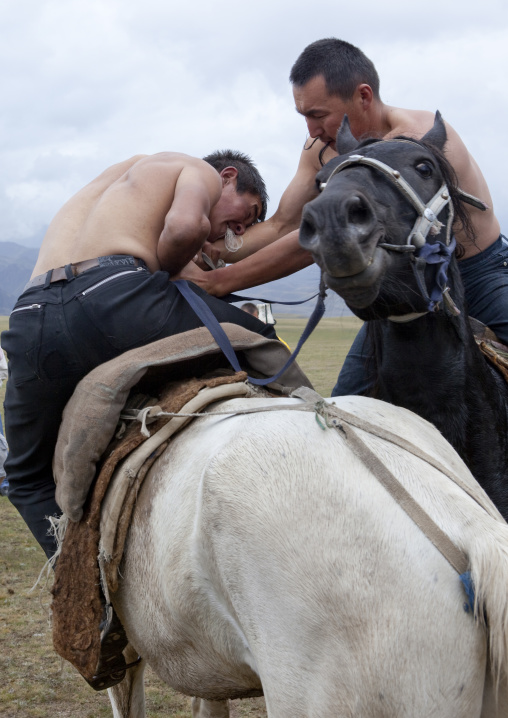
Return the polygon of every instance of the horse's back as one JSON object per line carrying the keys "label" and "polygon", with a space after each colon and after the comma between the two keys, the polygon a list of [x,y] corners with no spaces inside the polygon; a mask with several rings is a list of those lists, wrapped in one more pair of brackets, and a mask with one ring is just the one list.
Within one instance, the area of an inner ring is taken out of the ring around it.
{"label": "horse's back", "polygon": [[[281,411],[200,419],[179,435],[152,469],[141,492],[130,534],[117,604],[133,644],[161,676],[177,690],[211,699],[254,694],[263,686],[270,716],[338,715],[387,716],[405,715],[479,716],[486,658],[486,638],[464,607],[465,597],[458,575],[352,451],[340,430],[326,428],[309,412]],[[472,532],[482,509],[438,470],[393,444],[359,430],[367,442],[436,520],[466,551],[471,538],[458,525],[457,513],[472,511]],[[430,425],[409,412],[372,400],[351,397],[335,402],[348,411],[394,429],[454,466],[457,455]],[[221,411],[249,408],[272,400],[233,400],[216,407]]]}

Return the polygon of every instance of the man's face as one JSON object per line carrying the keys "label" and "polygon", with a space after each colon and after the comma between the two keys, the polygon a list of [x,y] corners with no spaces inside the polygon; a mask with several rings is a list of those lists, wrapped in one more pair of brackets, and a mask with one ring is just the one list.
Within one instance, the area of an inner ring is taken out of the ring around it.
{"label": "man's face", "polygon": [[297,112],[305,117],[311,138],[318,138],[324,143],[329,143],[332,149],[336,149],[335,143],[336,135],[345,114],[347,113],[352,129],[356,119],[356,113],[353,101],[344,101],[339,96],[328,93],[323,75],[318,75],[301,87],[293,86],[293,91]]}
{"label": "man's face", "polygon": [[221,197],[217,203],[212,209],[210,215],[211,231],[207,241],[214,242],[223,238],[228,228],[236,235],[243,235],[247,228],[253,224],[260,215],[262,207],[260,198],[248,192],[240,194],[236,191],[236,179],[229,179],[223,185]]}

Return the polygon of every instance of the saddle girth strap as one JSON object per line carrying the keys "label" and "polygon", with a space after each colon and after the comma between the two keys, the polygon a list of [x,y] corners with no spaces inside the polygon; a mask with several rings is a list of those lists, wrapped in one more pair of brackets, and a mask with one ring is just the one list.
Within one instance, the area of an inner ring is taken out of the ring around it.
{"label": "saddle girth strap", "polygon": [[469,564],[468,558],[464,551],[457,547],[446,534],[411,495],[388,468],[366,444],[354,428],[344,423],[340,428],[345,434],[349,445],[353,450],[355,454],[374,475],[377,479],[450,564],[460,576],[468,570]]}
{"label": "saddle girth strap", "polygon": [[395,476],[369,448],[358,433],[357,428],[389,441],[410,452],[444,473],[471,496],[466,487],[444,467],[409,442],[381,428],[376,427],[349,414],[328,403],[315,391],[303,387],[291,393],[304,401],[315,401],[315,410],[323,416],[327,426],[336,428],[344,433],[353,452],[375,476],[394,499],[440,552],[461,577],[468,571],[469,561],[465,552],[455,545],[411,495]]}

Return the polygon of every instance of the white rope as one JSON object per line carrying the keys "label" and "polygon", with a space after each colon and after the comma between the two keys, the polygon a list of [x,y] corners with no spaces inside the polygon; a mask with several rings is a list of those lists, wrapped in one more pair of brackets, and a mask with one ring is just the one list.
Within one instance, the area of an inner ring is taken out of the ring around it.
{"label": "white rope", "polygon": [[[195,412],[188,413],[180,412],[168,412],[160,411],[156,413],[152,413],[149,417],[155,419],[165,417],[171,418],[176,417],[194,417],[217,416],[231,416],[269,411],[293,410],[306,411],[315,411],[315,403],[306,403],[300,404],[293,404],[259,407],[250,409],[246,409],[225,411]],[[149,411],[157,407],[147,407],[146,409],[140,410],[129,410],[129,413],[122,413],[119,418],[126,421],[139,421],[144,427],[147,431],[145,422],[146,416]],[[145,436],[151,436],[148,432]]]}

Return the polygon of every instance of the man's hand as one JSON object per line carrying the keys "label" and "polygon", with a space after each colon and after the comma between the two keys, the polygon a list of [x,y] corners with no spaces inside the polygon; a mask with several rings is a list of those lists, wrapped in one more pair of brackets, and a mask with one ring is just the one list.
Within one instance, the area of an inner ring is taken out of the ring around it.
{"label": "man's hand", "polygon": [[183,268],[180,273],[171,278],[182,278],[193,282],[210,294],[219,297],[281,278],[300,270],[313,263],[312,256],[298,244],[298,229],[282,238],[241,261],[235,264],[230,264],[224,268],[208,271],[202,271],[196,264],[192,262]]}
{"label": "man's hand", "polygon": [[214,279],[220,270],[210,270],[207,266],[207,271],[204,271],[198,267],[197,263],[193,261],[185,266],[179,273],[170,277],[171,280],[182,279],[192,282],[200,287],[208,293],[212,295],[218,296],[214,290]]}
{"label": "man's hand", "polygon": [[198,267],[204,271],[209,271],[211,268],[207,262],[202,258],[202,254],[207,255],[215,267],[221,257],[220,250],[214,246],[215,245],[209,242],[205,242],[202,247],[200,251],[194,256],[193,260]]}

